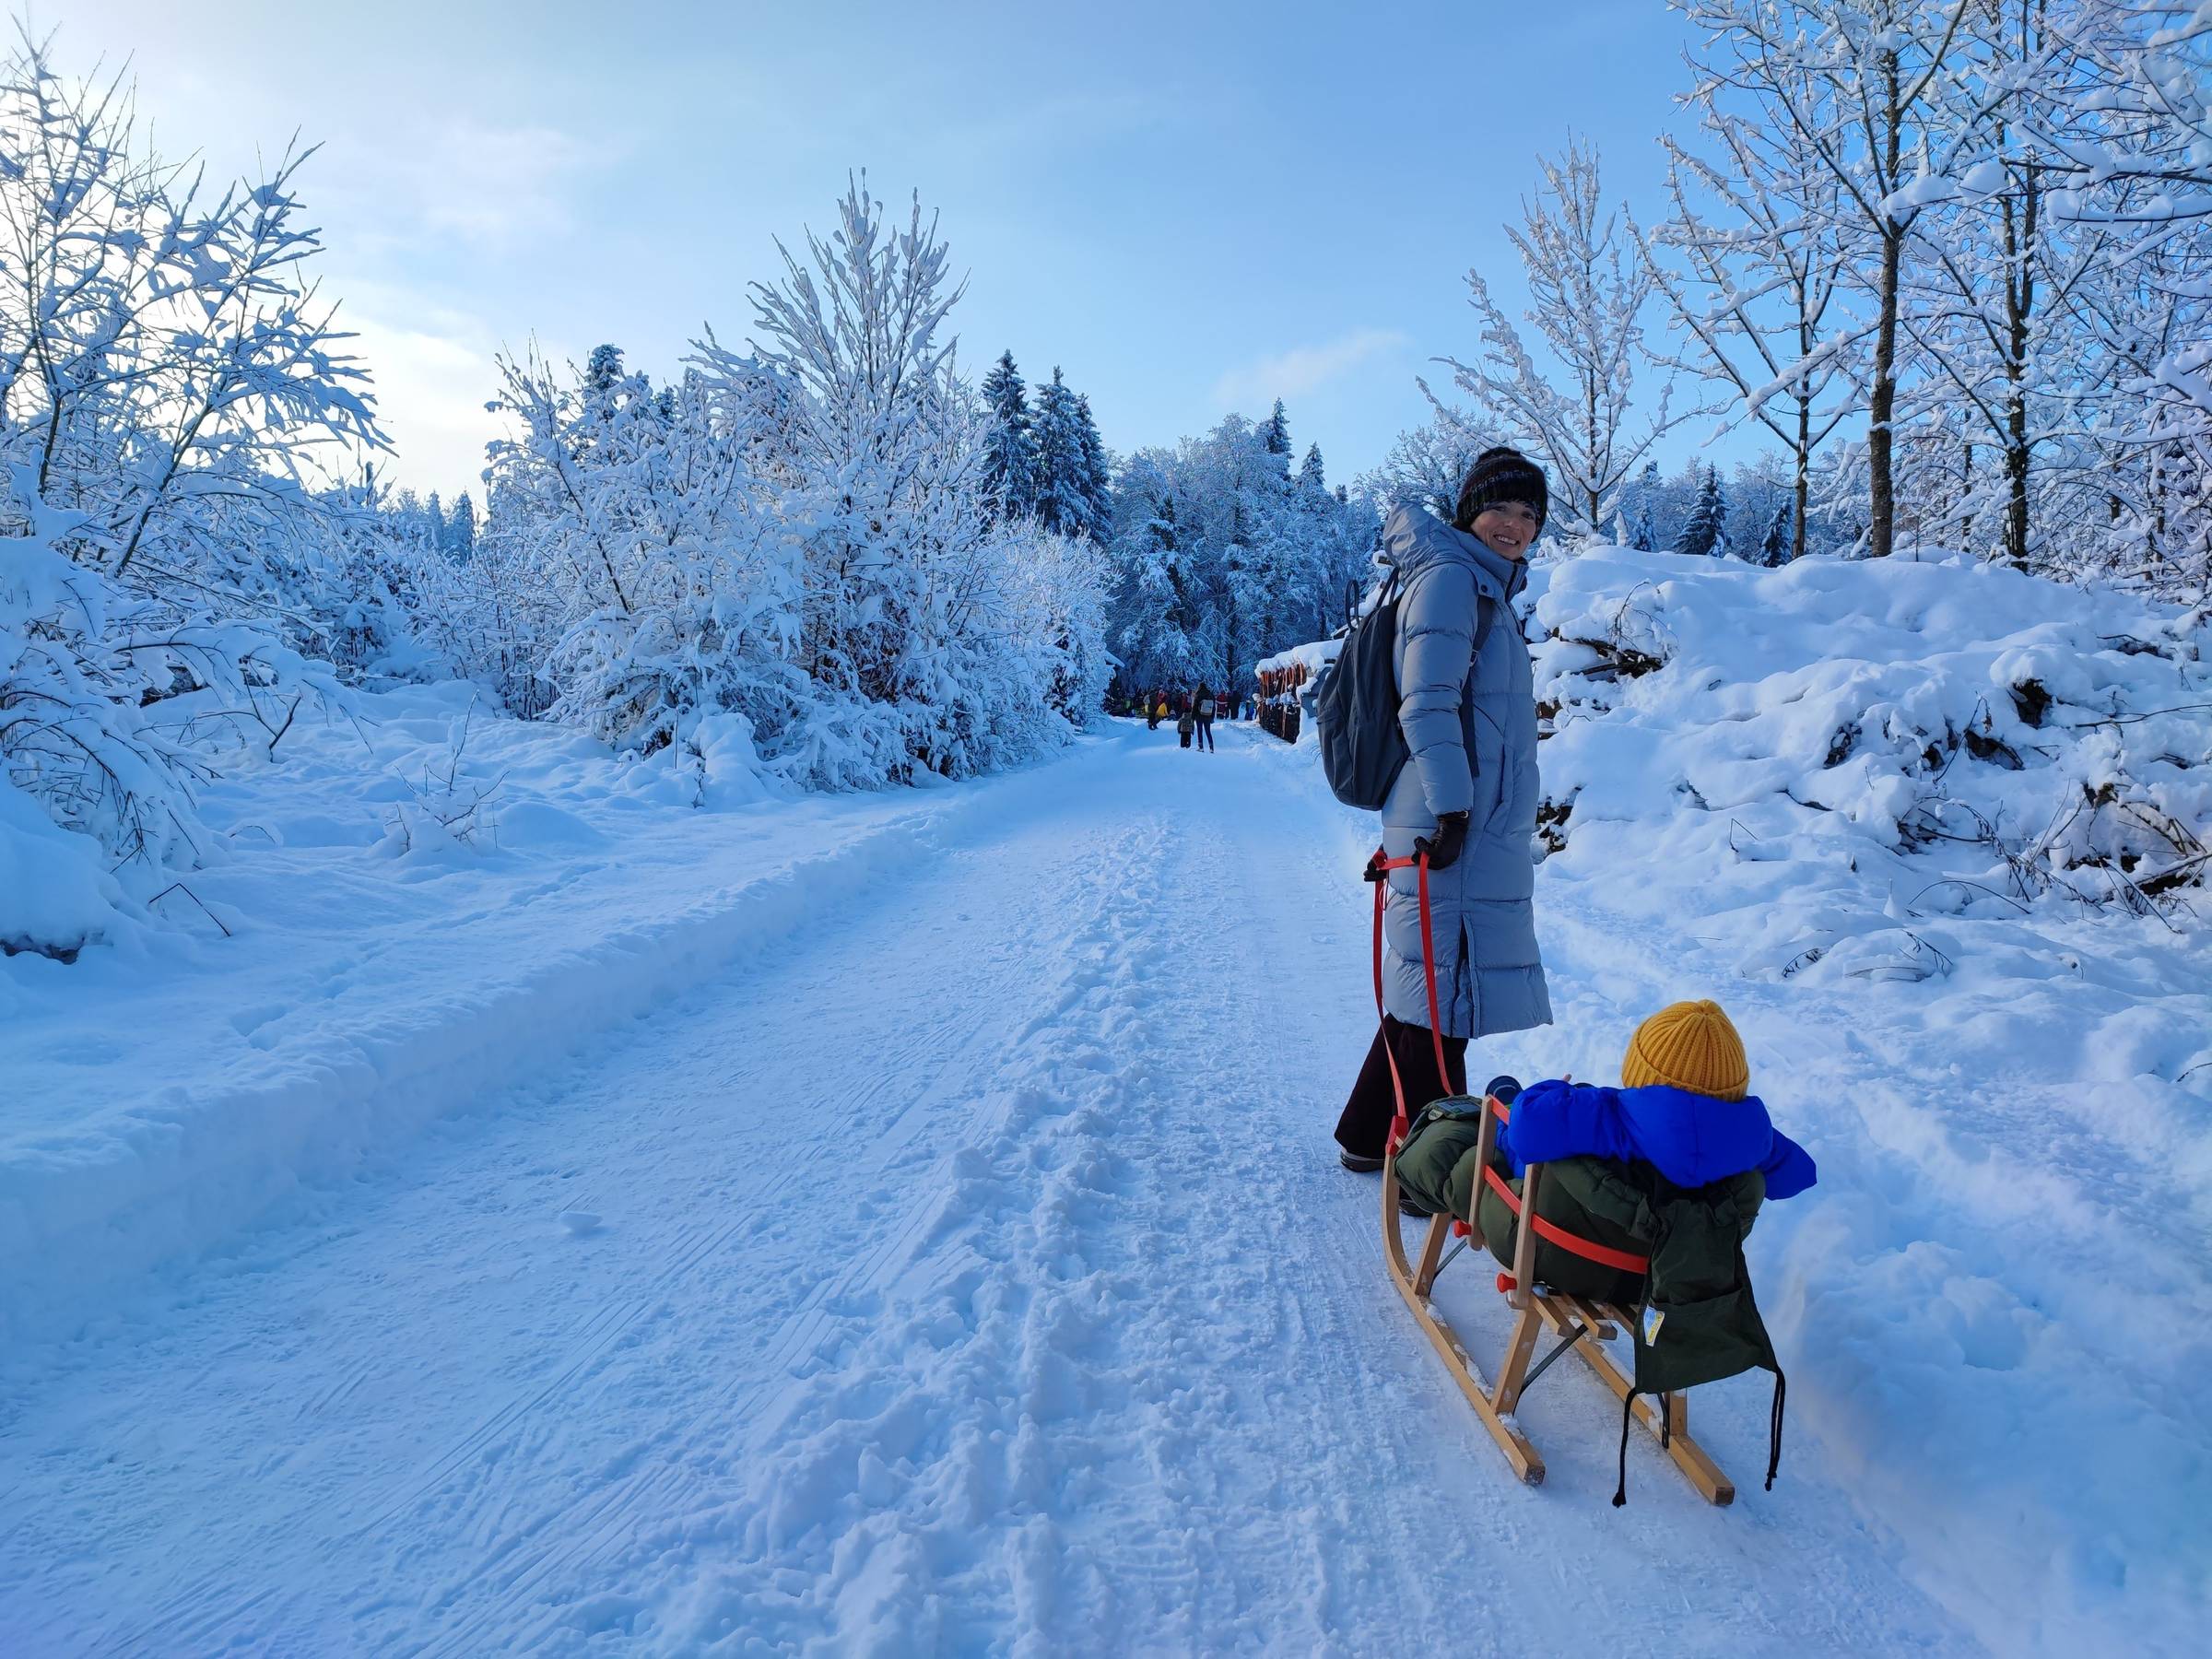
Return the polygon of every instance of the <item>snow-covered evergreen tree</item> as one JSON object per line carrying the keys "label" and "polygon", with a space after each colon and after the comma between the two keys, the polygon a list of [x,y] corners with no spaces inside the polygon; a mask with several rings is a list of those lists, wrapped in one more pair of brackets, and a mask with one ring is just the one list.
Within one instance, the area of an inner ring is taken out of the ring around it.
{"label": "snow-covered evergreen tree", "polygon": [[1024,517],[1036,510],[1038,457],[1025,386],[1010,351],[1006,350],[986,375],[980,389],[991,414],[982,470],[982,483],[995,505],[994,516]]}
{"label": "snow-covered evergreen tree", "polygon": [[1274,416],[1259,424],[1232,415],[1202,439],[1187,439],[1174,450],[1146,450],[1133,455],[1118,479],[1112,548],[1121,581],[1112,612],[1128,677],[1139,687],[1192,675],[1215,685],[1233,684],[1260,659],[1287,645],[1327,633],[1341,621],[1345,583],[1368,577],[1378,521],[1366,500],[1320,487],[1316,453],[1312,488],[1286,470],[1285,453],[1269,447]]}
{"label": "snow-covered evergreen tree", "polygon": [[1322,491],[1326,489],[1322,454],[1316,442],[1312,442],[1300,465],[1297,480],[1300,490]]}
{"label": "snow-covered evergreen tree", "polygon": [[1112,522],[1112,482],[1111,459],[1094,418],[1087,394],[1077,394],[1074,401],[1074,413],[1078,441],[1080,491],[1084,505],[1084,530],[1095,537],[1103,536]]}
{"label": "snow-covered evergreen tree", "polygon": [[1654,551],[1658,546],[1653,516],[1661,484],[1657,462],[1647,462],[1638,481],[1625,491],[1628,502],[1624,539],[1627,545],[1639,551]]}
{"label": "snow-covered evergreen tree", "polygon": [[1695,504],[1682,530],[1675,550],[1686,555],[1724,557],[1731,551],[1726,524],[1727,507],[1725,492],[1715,467],[1708,466]]}
{"label": "snow-covered evergreen tree", "polygon": [[1795,512],[1794,500],[1786,499],[1775,510],[1759,546],[1758,562],[1771,568],[1791,562],[1799,541],[1794,524]]}
{"label": "snow-covered evergreen tree", "polygon": [[465,561],[472,556],[476,544],[477,523],[474,504],[468,492],[465,491],[455,500],[449,521],[449,535],[445,548],[455,560]]}
{"label": "snow-covered evergreen tree", "polygon": [[1040,390],[1033,422],[1035,443],[1035,512],[1044,528],[1067,535],[1087,534],[1091,528],[1089,476],[1085,458],[1081,421],[1072,390],[1066,386],[1061,368],[1055,364],[1051,382]]}

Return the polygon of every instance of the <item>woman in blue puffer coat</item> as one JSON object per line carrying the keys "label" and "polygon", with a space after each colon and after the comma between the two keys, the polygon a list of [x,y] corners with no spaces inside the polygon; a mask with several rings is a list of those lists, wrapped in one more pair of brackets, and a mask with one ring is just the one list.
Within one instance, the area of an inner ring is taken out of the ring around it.
{"label": "woman in blue puffer coat", "polygon": [[1465,1090],[1465,1049],[1468,1040],[1551,1023],[1551,1011],[1533,924],[1534,838],[1540,792],[1536,757],[1537,727],[1530,653],[1511,604],[1525,579],[1524,559],[1547,514],[1547,487],[1542,470],[1515,449],[1486,451],[1468,471],[1450,525],[1415,506],[1395,509],[1384,526],[1383,549],[1401,582],[1394,661],[1401,727],[1411,753],[1382,808],[1383,850],[1392,859],[1428,850],[1439,1026],[1452,1076],[1436,1075],[1415,869],[1393,871],[1385,905],[1384,1018],[1335,1131],[1346,1168],[1379,1170],[1395,1103],[1390,1064],[1394,1055],[1410,1116],[1433,1099]]}

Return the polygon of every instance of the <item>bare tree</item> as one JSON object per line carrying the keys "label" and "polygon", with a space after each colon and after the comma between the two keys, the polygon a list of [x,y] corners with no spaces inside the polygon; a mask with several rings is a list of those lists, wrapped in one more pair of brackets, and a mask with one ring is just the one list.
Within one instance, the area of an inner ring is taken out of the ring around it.
{"label": "bare tree", "polygon": [[[1713,160],[1696,155],[1669,135],[1660,139],[1669,157],[1667,186],[1672,213],[1648,236],[1636,231],[1654,284],[1688,344],[1688,353],[1667,360],[1724,387],[1724,427],[1754,420],[1784,445],[1793,475],[1791,559],[1805,556],[1815,454],[1853,412],[1865,406],[1858,342],[1843,326],[1846,246],[1839,229],[1841,188],[1831,171],[1794,128],[1749,118],[1723,103],[1719,84],[1702,77],[1689,99],[1718,151]],[[1816,108],[1822,89],[1802,80],[1794,96],[1808,112]],[[1678,267],[1663,258],[1662,249],[1679,257]]]}
{"label": "bare tree", "polygon": [[1697,61],[1696,100],[1710,100],[1725,89],[1750,99],[1766,123],[1789,135],[1835,182],[1834,224],[1852,250],[1843,265],[1866,299],[1865,334],[1871,338],[1867,395],[1868,554],[1885,558],[1894,548],[1897,511],[1893,455],[1900,366],[1900,312],[1908,253],[1923,201],[1914,185],[1925,175],[1946,171],[1962,138],[1936,98],[1969,10],[1985,0],[1670,0],[1693,22],[1712,31],[1706,51]]}
{"label": "bare tree", "polygon": [[[1540,159],[1543,180],[1533,201],[1524,202],[1524,224],[1504,229],[1525,270],[1533,304],[1525,315],[1541,346],[1566,371],[1563,389],[1539,366],[1477,268],[1466,276],[1471,302],[1482,322],[1483,355],[1474,366],[1445,357],[1459,386],[1477,403],[1479,422],[1499,426],[1536,453],[1551,476],[1553,507],[1573,535],[1594,536],[1611,512],[1617,493],[1671,423],[1665,390],[1652,417],[1632,424],[1629,414],[1636,368],[1644,356],[1640,314],[1653,285],[1616,214],[1604,207],[1597,151],[1571,136],[1563,156]],[[1422,390],[1441,413],[1444,408],[1423,382]]]}

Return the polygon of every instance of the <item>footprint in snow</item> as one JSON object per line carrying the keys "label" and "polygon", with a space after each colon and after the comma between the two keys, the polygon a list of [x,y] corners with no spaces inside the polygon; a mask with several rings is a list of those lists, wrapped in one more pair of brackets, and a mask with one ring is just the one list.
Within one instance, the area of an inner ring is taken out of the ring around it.
{"label": "footprint in snow", "polygon": [[601,1230],[602,1220],[598,1215],[582,1210],[570,1209],[560,1212],[558,1218],[572,1237],[587,1236]]}

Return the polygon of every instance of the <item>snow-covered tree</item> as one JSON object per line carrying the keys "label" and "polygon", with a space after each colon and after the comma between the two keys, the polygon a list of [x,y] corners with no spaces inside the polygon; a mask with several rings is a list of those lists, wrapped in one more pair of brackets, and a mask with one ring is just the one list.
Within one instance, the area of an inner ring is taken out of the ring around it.
{"label": "snow-covered tree", "polygon": [[475,508],[469,494],[465,490],[455,500],[449,520],[449,532],[444,549],[456,560],[465,561],[473,554],[476,539],[477,523]]}
{"label": "snow-covered tree", "polygon": [[[1866,348],[1865,470],[1869,556],[1885,558],[1894,548],[1897,513],[1895,449],[1900,371],[1900,313],[1925,180],[1947,167],[1963,144],[1943,96],[1955,65],[1971,0],[1669,0],[1710,38],[1696,64],[1699,100],[1711,105],[1725,91],[1747,101],[1747,120],[1773,133],[1773,147],[1787,147],[1795,168],[1823,170],[1835,188],[1791,204],[1830,232],[1853,293],[1857,338]],[[1815,355],[1831,357],[1837,347],[1827,341],[1783,367],[1784,382],[1805,383]]]}
{"label": "snow-covered tree", "polygon": [[1694,556],[1726,557],[1731,550],[1727,526],[1727,498],[1715,467],[1708,466],[1695,505],[1676,543],[1676,552]]}
{"label": "snow-covered tree", "polygon": [[1504,229],[1524,268],[1533,306],[1525,315],[1540,349],[1565,370],[1561,384],[1540,364],[1477,269],[1466,276],[1471,302],[1482,323],[1483,355],[1472,365],[1443,358],[1484,418],[1500,426],[1545,465],[1550,481],[1552,524],[1570,537],[1592,537],[1612,514],[1616,495],[1671,423],[1664,391],[1649,418],[1631,420],[1631,392],[1643,347],[1640,315],[1653,284],[1614,212],[1605,207],[1596,150],[1572,136],[1561,157],[1538,160],[1544,177],[1533,201],[1524,203],[1524,223]]}
{"label": "snow-covered tree", "polygon": [[1138,687],[1200,677],[1214,685],[1230,684],[1274,650],[1326,633],[1341,620],[1344,583],[1367,575],[1377,521],[1367,502],[1300,484],[1269,440],[1275,418],[1256,423],[1232,415],[1205,437],[1134,454],[1117,479],[1112,552],[1121,579],[1111,614],[1127,679]]}
{"label": "snow-covered tree", "polygon": [[1076,394],[1074,413],[1078,442],[1080,492],[1084,502],[1085,532],[1098,537],[1103,534],[1111,523],[1112,508],[1112,461],[1093,417],[1088,394]]}
{"label": "snow-covered tree", "polygon": [[1775,510],[1759,547],[1758,562],[1771,568],[1791,562],[1798,555],[1796,549],[1802,546],[1802,537],[1794,525],[1796,511],[1794,500],[1785,499]]}
{"label": "snow-covered tree", "polygon": [[1071,535],[1090,531],[1090,479],[1084,454],[1082,426],[1074,393],[1065,383],[1061,369],[1055,365],[1051,382],[1040,390],[1033,423],[1036,453],[1035,508],[1038,520],[1046,529]]}
{"label": "snow-covered tree", "polygon": [[[1842,321],[1847,244],[1839,210],[1841,186],[1814,139],[1795,124],[1771,122],[1755,88],[1700,69],[1689,100],[1714,153],[1703,157],[1666,134],[1668,218],[1649,235],[1638,234],[1652,277],[1687,347],[1666,360],[1706,380],[1719,393],[1720,431],[1751,421],[1779,441],[1792,462],[1794,557],[1803,556],[1815,456],[1840,426],[1865,406],[1856,372],[1864,354]],[[1823,86],[1785,56],[1771,65],[1772,74],[1790,77],[1788,95],[1817,129],[1822,123]]]}
{"label": "snow-covered tree", "polygon": [[[783,248],[784,279],[753,286],[759,344],[742,357],[708,337],[694,352],[706,396],[724,408],[781,422],[760,458],[782,479],[773,513],[761,515],[794,561],[802,592],[789,661],[805,693],[778,712],[773,683],[757,731],[766,763],[788,777],[816,786],[851,786],[909,777],[917,768],[957,778],[1041,750],[1088,712],[1080,699],[1055,709],[1042,690],[1065,675],[1065,685],[1102,687],[1105,658],[1096,560],[1053,548],[1031,520],[991,524],[982,472],[989,417],[953,373],[947,319],[960,292],[948,279],[948,251],[917,201],[900,229],[862,182],[841,199],[835,236],[808,235],[804,261]],[[1069,399],[1057,375],[1038,410],[1041,461],[1049,429],[1064,428]],[[1035,632],[1041,613],[1055,618],[1043,638]],[[717,429],[743,424],[733,413],[717,419]]]}
{"label": "snow-covered tree", "polygon": [[27,793],[56,823],[96,839],[111,865],[140,875],[196,858],[202,845],[192,790],[225,752],[249,743],[272,749],[303,694],[335,694],[336,685],[299,653],[324,650],[347,606],[350,561],[317,493],[349,452],[381,448],[365,376],[307,274],[318,243],[296,195],[306,152],[287,151],[262,178],[218,188],[194,166],[166,161],[149,150],[121,81],[88,82],[58,70],[45,44],[20,29],[0,81],[0,531],[11,551],[0,558],[0,791]]}
{"label": "snow-covered tree", "polygon": [[515,516],[499,552],[538,576],[558,597],[559,627],[538,671],[554,694],[553,711],[616,745],[650,755],[687,736],[702,714],[732,710],[767,718],[759,700],[765,686],[796,696],[796,680],[788,665],[799,586],[798,565],[781,539],[762,533],[740,437],[722,418],[730,406],[701,376],[688,376],[664,401],[607,347],[600,347],[571,387],[538,357],[502,360],[502,407],[518,430],[493,446],[491,477]]}
{"label": "snow-covered tree", "polygon": [[1432,406],[1430,417],[1423,425],[1399,433],[1379,465],[1360,477],[1354,493],[1365,499],[1380,519],[1398,504],[1418,504],[1444,520],[1453,518],[1460,488],[1477,456],[1504,441],[1500,434],[1478,425],[1468,412],[1441,405]]}
{"label": "snow-covered tree", "polygon": [[1658,547],[1653,517],[1661,484],[1657,462],[1647,462],[1639,478],[1623,490],[1622,542],[1639,551],[1653,551]]}
{"label": "snow-covered tree", "polygon": [[995,504],[994,515],[1019,518],[1035,511],[1037,456],[1025,386],[1010,351],[1005,351],[982,382],[982,394],[991,413],[982,480]]}

